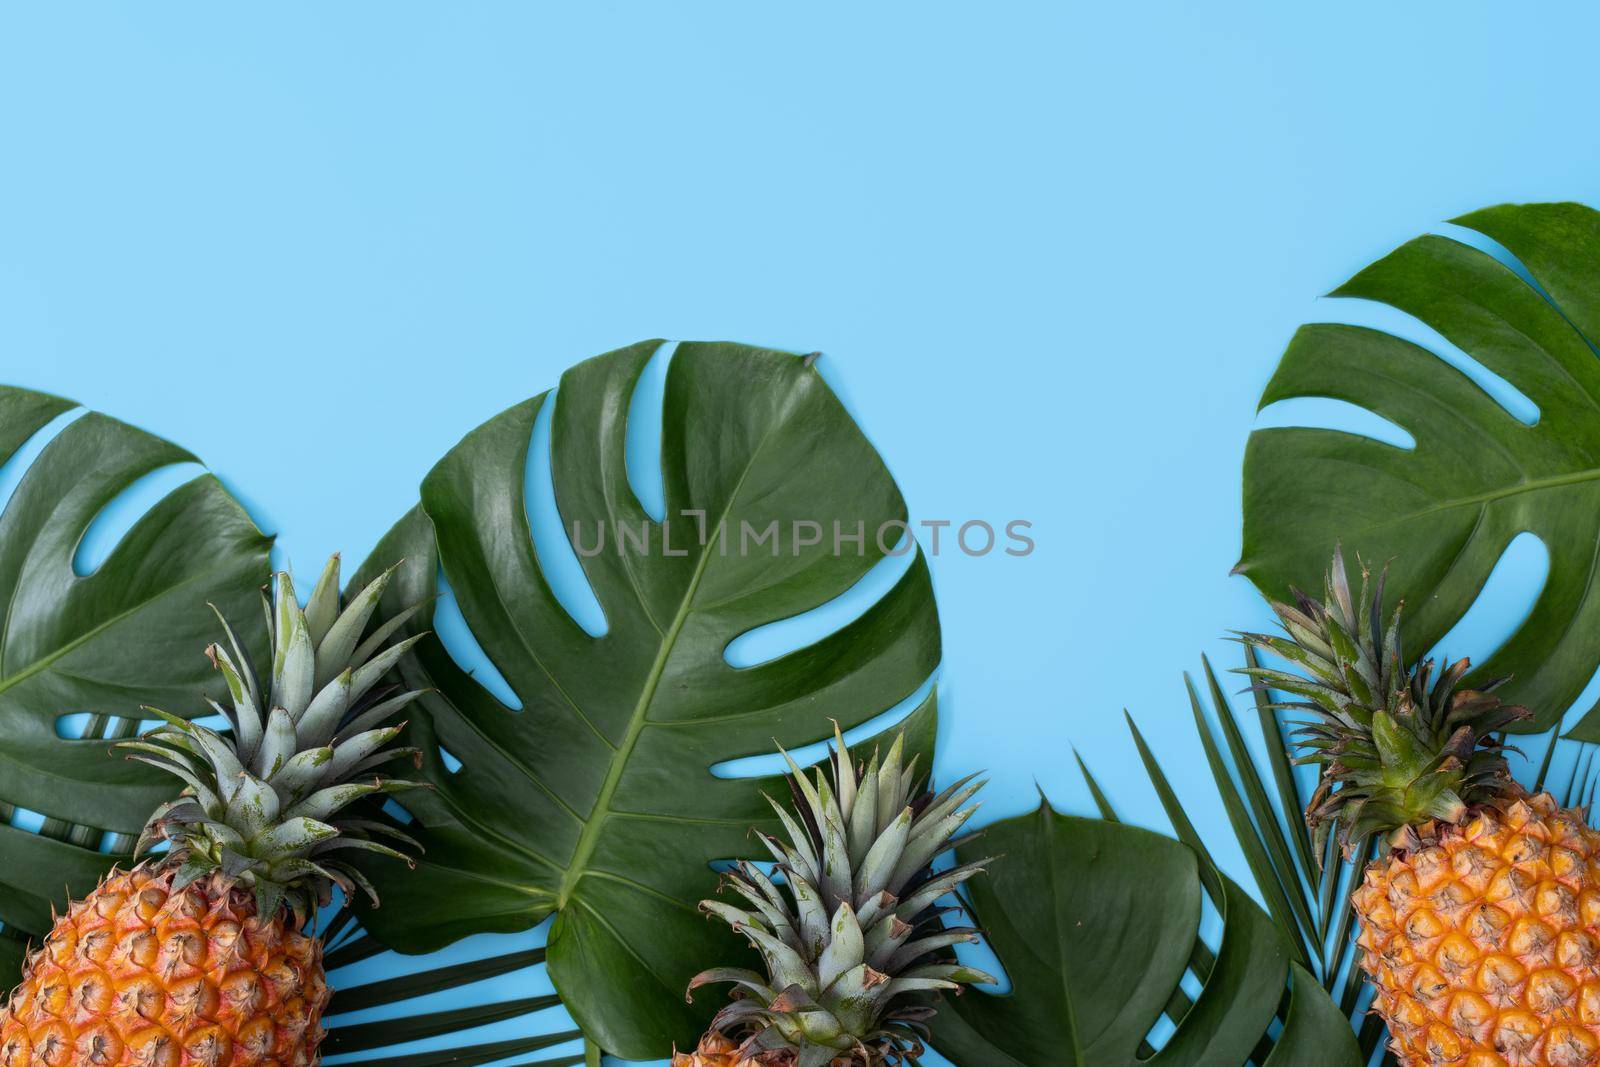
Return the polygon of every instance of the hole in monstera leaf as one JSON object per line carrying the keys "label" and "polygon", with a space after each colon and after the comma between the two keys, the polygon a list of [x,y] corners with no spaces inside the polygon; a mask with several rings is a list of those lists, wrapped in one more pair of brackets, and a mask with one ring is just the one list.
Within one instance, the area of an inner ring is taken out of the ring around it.
{"label": "hole in monstera leaf", "polygon": [[[863,723],[844,732],[845,744],[850,747],[890,729],[906,718],[926,700],[936,684],[936,671],[912,693],[887,710]],[[785,773],[787,764],[780,753],[775,752],[741,757],[717,763],[710,768],[712,775],[731,779],[765,777]],[[824,716],[818,715],[819,740],[790,750],[789,754],[802,768],[817,763],[827,756],[832,742],[832,723]]]}
{"label": "hole in monstera leaf", "polygon": [[188,462],[159,467],[134,480],[103,506],[86,528],[76,547],[72,562],[74,573],[80,577],[87,577],[98,571],[127,534],[149,511],[182,485],[205,473],[205,468],[198,463]]}
{"label": "hole in monstera leaf", "polygon": [[438,748],[438,754],[447,771],[452,774],[459,772],[463,766],[460,760],[453,754],[447,750],[444,746],[440,745]]}
{"label": "hole in monstera leaf", "polygon": [[1518,533],[1505,548],[1469,609],[1426,654],[1441,664],[1466,656],[1476,664],[1482,664],[1512,636],[1528,617],[1544,588],[1549,573],[1550,559],[1548,548],[1540,538],[1530,532]]}
{"label": "hole in monstera leaf", "polygon": [[781,884],[784,877],[776,862],[769,859],[762,859],[752,856],[741,858],[728,858],[712,860],[708,865],[712,870],[720,874],[726,873],[732,870],[741,862],[746,862],[759,869],[777,884]]}
{"label": "hole in monstera leaf", "polygon": [[1262,409],[1255,423],[1255,429],[1294,427],[1306,427],[1336,430],[1362,436],[1409,451],[1415,448],[1415,439],[1408,431],[1385,418],[1355,404],[1342,400],[1323,397],[1295,397],[1275,402]]}
{"label": "hole in monstera leaf", "polygon": [[[1172,1039],[1183,1018],[1174,1019],[1170,1014],[1161,1014],[1145,1036],[1146,1042],[1154,1049],[1158,1051],[1165,1047]],[[1193,971],[1185,971],[1178,986],[1191,1001],[1197,1000],[1203,987]],[[1254,1060],[1248,1062],[1247,1067],[1260,1067]]]}
{"label": "hole in monstera leaf", "polygon": [[759,666],[816,643],[860,618],[904,577],[916,555],[915,540],[906,531],[890,554],[877,561],[848,589],[833,599],[795,616],[758,626],[734,638],[724,649],[724,659],[730,666],[741,669]]}
{"label": "hole in monstera leaf", "polygon": [[1330,313],[1323,318],[1328,321],[1374,329],[1422,347],[1469,378],[1514,419],[1528,426],[1536,425],[1540,415],[1539,407],[1519,389],[1447,339],[1435,329],[1410,314],[1385,304],[1353,297],[1337,297],[1320,302],[1319,308]]}
{"label": "hole in monstera leaf", "polygon": [[[28,833],[39,834],[70,843],[78,847],[109,854],[120,854],[130,852],[134,844],[133,837],[90,826],[82,826],[63,823],[32,809],[0,802],[0,823]],[[163,841],[160,848],[153,848],[148,851],[164,851],[166,846]]]}
{"label": "hole in monstera leaf", "polygon": [[[1202,894],[1200,923],[1197,933],[1197,947],[1204,944],[1215,955],[1222,938],[1223,919],[1208,894]],[[1171,1002],[1145,1034],[1145,1041],[1156,1050],[1163,1048],[1172,1038],[1183,1021],[1183,1015],[1173,1016]],[[1179,976],[1178,988],[1192,1004],[1198,1001],[1206,983],[1196,971],[1189,966]]]}
{"label": "hole in monstera leaf", "polygon": [[[1471,247],[1489,256],[1509,269],[1559,313],[1570,322],[1566,313],[1531,273],[1523,262],[1504,246],[1488,235],[1457,224],[1445,223],[1434,228],[1433,233]],[[1596,349],[1595,342],[1574,327],[1575,331],[1583,338],[1590,348],[1600,354],[1600,349]]]}
{"label": "hole in monstera leaf", "polygon": [[554,487],[551,426],[556,406],[559,402],[558,391],[551,391],[538,413],[531,436],[525,471],[524,501],[539,566],[558,602],[572,619],[591,637],[604,636],[608,630],[605,614],[583,570],[566,525],[559,511]]}
{"label": "hole in monstera leaf", "polygon": [[[1574,700],[1572,705],[1568,710],[1569,715],[1575,713],[1580,717],[1600,704],[1600,667],[1597,668],[1584,688]],[[1574,724],[1563,722],[1560,728],[1564,731]],[[1571,746],[1561,746],[1561,748],[1568,748]],[[1562,754],[1558,751],[1558,758]]]}
{"label": "hole in monstera leaf", "polygon": [[4,463],[0,463],[0,512],[4,509],[29,468],[51,441],[73,422],[87,413],[87,409],[79,407],[65,412],[52,419],[30,436]]}
{"label": "hole in monstera leaf", "polygon": [[1158,1051],[1168,1043],[1176,1030],[1176,1026],[1170,1017],[1164,1014],[1159,1016],[1145,1036],[1145,1041],[1154,1049]]}
{"label": "hole in monstera leaf", "polygon": [[57,717],[54,724],[57,737],[63,740],[78,740],[83,738],[84,732],[93,717],[88,713],[72,713]]}
{"label": "hole in monstera leaf", "polygon": [[520,699],[482,649],[461,612],[454,593],[441,569],[437,577],[439,596],[435,604],[433,628],[441,644],[459,668],[470,676],[488,692],[509,709],[519,711],[523,708]]}
{"label": "hole in monstera leaf", "polygon": [[628,483],[641,508],[656,522],[662,522],[665,515],[664,483],[661,462],[661,441],[666,373],[677,343],[671,342],[661,346],[647,363],[631,396],[626,426],[625,458]]}
{"label": "hole in monstera leaf", "polygon": [[398,802],[392,798],[387,798],[382,806],[382,810],[393,818],[405,825],[409,825],[415,823],[415,817]]}
{"label": "hole in monstera leaf", "polygon": [[[88,713],[69,713],[55,717],[54,732],[63,741],[104,746],[117,758],[123,758],[107,743],[127,739],[151,731],[163,724],[159,719],[137,720],[128,718]],[[221,716],[211,716],[206,720],[198,720],[220,731],[230,728],[230,724]],[[214,725],[209,719],[222,719],[221,727]]]}
{"label": "hole in monstera leaf", "polygon": [[1515,273],[1527,284],[1549,300],[1548,295],[1518,258],[1496,240],[1481,232],[1453,223],[1441,223],[1431,228],[1430,233],[1471,247],[1488,255]]}
{"label": "hole in monstera leaf", "polygon": [[1198,999],[1204,987],[1198,975],[1191,969],[1185,971],[1180,979],[1179,986],[1191,999]]}
{"label": "hole in monstera leaf", "polygon": [[[189,716],[190,721],[219,733],[227,733],[233,728],[231,723],[225,714],[209,711],[205,716]],[[164,725],[163,720],[153,718],[136,721],[134,733],[145,734]],[[70,719],[81,719],[84,723],[79,728],[80,732],[71,734],[71,738],[81,738],[85,736],[81,731],[86,725],[91,716],[66,716]],[[59,721],[57,731],[59,736],[68,737]],[[114,725],[126,721],[114,718],[109,721]],[[193,711],[192,707],[184,710]]]}
{"label": "hole in monstera leaf", "polygon": [[45,816],[38,812],[19,806],[13,805],[10,817],[8,821],[12,827],[33,833],[37,833],[42,829],[45,822]]}
{"label": "hole in monstera leaf", "polygon": [[[1225,926],[1224,918],[1209,894],[1201,894],[1201,913],[1196,937],[1213,950],[1220,946],[1224,934]],[[1202,857],[1201,862],[1210,862]]]}

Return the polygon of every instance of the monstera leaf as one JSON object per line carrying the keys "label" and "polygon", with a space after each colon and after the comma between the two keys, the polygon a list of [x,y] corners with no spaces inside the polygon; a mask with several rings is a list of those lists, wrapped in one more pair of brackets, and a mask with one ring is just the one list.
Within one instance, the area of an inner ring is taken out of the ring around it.
{"label": "monstera leaf", "polygon": [[[1348,857],[1338,848],[1337,835],[1331,835],[1319,856],[1302,814],[1312,802],[1318,779],[1294,773],[1288,730],[1267,691],[1253,692],[1255,716],[1265,754],[1266,776],[1257,765],[1237,717],[1209,660],[1202,656],[1209,710],[1192,678],[1185,676],[1191,712],[1217,795],[1221,798],[1234,839],[1242,852],[1268,914],[1289,944],[1298,984],[1314,978],[1358,1031],[1359,1062],[1368,1065],[1387,1035],[1381,1019],[1360,1004],[1365,986],[1361,969],[1356,965],[1358,929],[1349,896],[1361,883],[1359,872],[1379,852],[1380,842],[1375,839]],[[1146,771],[1179,840],[1194,850],[1204,863],[1210,863],[1208,843],[1187,816],[1185,806],[1130,716],[1129,726]],[[1244,664],[1251,669],[1261,665],[1254,648],[1245,648]],[[1385,1050],[1381,1067],[1395,1067],[1394,1053]]]}
{"label": "monstera leaf", "polygon": [[[1043,801],[1035,812],[989,826],[982,840],[958,850],[958,863],[1003,854],[987,876],[969,883],[974,912],[1014,986],[1003,996],[974,991],[946,999],[933,1023],[934,1046],[957,1063],[1009,1067],[1061,1064],[1070,1067],[1233,1067],[1252,1061],[1267,1067],[1354,1067],[1361,1062],[1349,1023],[1312,976],[1291,961],[1291,946],[1264,912],[1236,885],[1220,876],[1186,845],[1133,826],[1061,815]],[[1197,939],[1203,896],[1210,893],[1225,923],[1214,954]],[[1176,1027],[1158,1050],[1152,1050],[1146,1037],[1164,1014]],[[1203,988],[1193,1000],[1179,987],[1186,970],[1193,969]],[[1271,1038],[1268,1029],[1287,995],[1282,1028]]]}
{"label": "monstera leaf", "polygon": [[[1262,397],[1262,406],[1293,397],[1325,397],[1360,405],[1409,431],[1416,443],[1412,450],[1329,429],[1261,429],[1252,434],[1245,461],[1243,572],[1267,594],[1282,597],[1291,584],[1315,590],[1335,540],[1373,562],[1393,561],[1389,587],[1407,592],[1405,636],[1413,652],[1431,647],[1469,609],[1503,551],[1520,531],[1535,533],[1550,552],[1549,578],[1527,618],[1472,677],[1512,676],[1504,694],[1536,712],[1526,730],[1544,730],[1559,719],[1600,666],[1600,425],[1600,214],[1578,203],[1490,207],[1453,221],[1492,238],[1520,260],[1533,282],[1483,252],[1443,236],[1418,237],[1359,273],[1332,295],[1376,300],[1413,315],[1524,394],[1540,412],[1533,426],[1518,420],[1468,377],[1424,348],[1372,329],[1322,324],[1305,326],[1296,334]],[[1600,741],[1600,719],[1591,713],[1571,736]]]}
{"label": "monstera leaf", "polygon": [[[202,475],[174,490],[135,523],[93,574],[77,575],[73,557],[95,519],[121,492],[150,471],[195,459],[181,448],[103,415],[87,412],[63,427],[22,472],[0,518],[0,797],[0,823],[9,822],[18,806],[47,816],[44,834],[0,824],[0,988],[13,984],[25,938],[49,930],[51,906],[63,907],[66,893],[88,890],[117,856],[99,851],[132,845],[101,834],[137,832],[152,809],[172,791],[169,778],[110,754],[105,738],[132,730],[148,703],[194,710],[215,674],[202,652],[215,635],[209,600],[245,624],[261,618],[256,593],[267,574],[270,543],[213,476]],[[0,388],[0,463],[15,461],[30,438],[77,405],[64,399],[13,388]],[[74,713],[92,713],[89,738],[63,738],[57,720]]]}
{"label": "monstera leaf", "polygon": [[[832,717],[848,730],[897,705],[922,687],[940,658],[939,631],[928,570],[920,555],[884,597],[823,640],[751,667],[731,667],[724,652],[739,635],[819,606],[847,591],[898,542],[906,507],[882,461],[806,358],[730,344],[681,344],[666,379],[660,454],[666,514],[653,522],[630,489],[625,458],[628,410],[639,378],[661,342],[649,341],[580,364],[563,375],[559,390],[514,406],[468,435],[423,481],[421,506],[398,524],[368,561],[369,569],[403,561],[383,610],[431,595],[441,569],[472,633],[521,703],[514,711],[455,665],[438,640],[429,637],[404,664],[413,684],[434,688],[412,720],[433,791],[405,798],[426,856],[415,872],[379,864],[372,871],[385,904],[365,917],[374,937],[405,952],[427,952],[473,932],[522,930],[555,913],[548,944],[549,976],[586,1035],[614,1054],[645,1059],[694,1041],[715,1003],[684,1003],[689,977],[744,950],[697,915],[694,903],[715,889],[712,861],[753,854],[749,826],[777,829],[762,793],[785,785],[717,777],[717,763],[830,735]],[[523,486],[531,433],[541,409],[552,402],[551,457],[556,503],[605,618],[604,635],[592,636],[564,610],[531,537]],[[913,721],[924,748],[932,738],[932,698]],[[846,536],[866,530],[861,541],[834,542],[834,521]],[[460,762],[452,772],[438,746]]]}

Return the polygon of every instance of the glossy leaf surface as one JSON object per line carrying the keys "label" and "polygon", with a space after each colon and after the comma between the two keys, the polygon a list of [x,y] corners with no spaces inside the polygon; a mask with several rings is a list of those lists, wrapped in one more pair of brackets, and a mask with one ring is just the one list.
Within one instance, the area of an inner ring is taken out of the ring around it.
{"label": "glossy leaf surface", "polygon": [[[651,520],[630,488],[626,460],[627,419],[634,388],[660,342],[646,342],[580,364],[563,375],[559,390],[514,406],[470,434],[425,478],[421,505],[397,525],[369,560],[368,570],[404,559],[383,610],[435,594],[441,569],[467,625],[521,704],[513,711],[457,666],[436,637],[425,640],[403,666],[410,683],[434,688],[412,720],[433,791],[405,798],[426,853],[416,873],[378,862],[372,869],[385,905],[365,918],[376,937],[403,951],[427,952],[474,932],[521,930],[557,913],[549,941],[550,976],[584,1033],[613,1053],[640,1059],[693,1043],[715,1003],[684,1003],[687,980],[704,967],[743,958],[744,946],[706,922],[693,905],[716,887],[711,861],[755,854],[749,827],[777,828],[762,794],[784,784],[717,777],[713,765],[815,741],[831,733],[830,717],[850,730],[917,693],[939,661],[939,631],[927,566],[920,555],[882,598],[826,638],[753,666],[733,668],[723,653],[741,633],[815,609],[845,592],[885,555],[875,531],[906,518],[905,504],[879,456],[806,358],[730,344],[681,344],[667,373],[661,443],[665,522]],[[542,407],[554,403],[550,455],[556,501],[565,530],[587,550],[605,528],[606,549],[581,554],[582,569],[606,617],[604,636],[591,636],[563,609],[533,542],[524,492],[530,437]],[[932,697],[913,720],[919,746],[932,744]],[[834,550],[833,522],[867,537]],[[454,773],[433,755],[441,745],[461,763]],[[780,542],[749,542],[773,525]],[[619,526],[636,540],[619,545]]]}
{"label": "glossy leaf surface", "polygon": [[[1405,635],[1412,654],[1431,648],[1468,611],[1506,547],[1523,530],[1534,533],[1549,550],[1550,573],[1528,617],[1472,677],[1513,677],[1503,694],[1537,713],[1527,730],[1545,730],[1560,717],[1600,667],[1600,566],[1600,361],[1593,346],[1600,330],[1600,214],[1580,204],[1500,205],[1453,220],[1498,242],[1524,265],[1533,282],[1485,252],[1445,236],[1420,236],[1365,269],[1331,295],[1382,302],[1418,319],[1535,404],[1539,417],[1528,426],[1464,373],[1425,348],[1380,331],[1347,325],[1308,324],[1294,336],[1261,400],[1262,407],[1288,398],[1323,397],[1352,403],[1399,425],[1415,439],[1414,450],[1332,429],[1276,428],[1253,432],[1245,460],[1244,549],[1239,568],[1267,594],[1282,598],[1291,584],[1316,590],[1334,542],[1372,562],[1393,561],[1389,587],[1407,590]],[[1600,725],[1591,715],[1572,736],[1600,741]]]}
{"label": "glossy leaf surface", "polygon": [[[960,851],[961,860],[999,853],[988,877],[970,882],[973,909],[1013,986],[1004,996],[975,991],[944,1000],[933,1024],[935,1046],[957,1063],[1020,1067],[1046,1063],[1085,1067],[1151,1064],[1218,1067],[1245,1064],[1266,1047],[1266,1067],[1354,1065],[1359,1061],[1350,1025],[1311,976],[1291,961],[1290,945],[1264,912],[1237,886],[1215,874],[1195,852],[1180,842],[1132,826],[1061,815],[1043,801],[1035,812],[991,825],[981,840]],[[1214,954],[1197,940],[1203,896],[1213,892],[1225,925]],[[1165,1014],[1177,1027],[1157,1051],[1150,1048],[1146,1037]],[[1266,1035],[1287,987],[1291,993],[1284,1026],[1275,1040]],[[1204,970],[1201,993],[1191,1000],[1179,985],[1189,969]]]}
{"label": "glossy leaf surface", "polygon": [[[170,778],[111,753],[106,738],[133,729],[147,703],[198,714],[203,691],[221,689],[203,650],[218,634],[209,601],[238,620],[245,635],[259,631],[258,589],[267,576],[270,543],[213,475],[203,474],[173,490],[136,521],[92,574],[76,574],[73,558],[99,514],[140,478],[163,467],[195,461],[186,450],[124,423],[90,411],[65,425],[14,478],[14,487],[0,518],[0,824],[21,807],[47,817],[44,834],[0,825],[0,986],[9,987],[17,972],[22,939],[48,931],[51,906],[63,907],[65,889],[81,895],[117,857],[97,851],[105,832],[135,833],[158,803],[175,791]],[[29,439],[76,406],[70,401],[16,388],[0,388],[0,463],[16,460]],[[58,729],[58,719],[89,712],[92,736],[84,740]]]}

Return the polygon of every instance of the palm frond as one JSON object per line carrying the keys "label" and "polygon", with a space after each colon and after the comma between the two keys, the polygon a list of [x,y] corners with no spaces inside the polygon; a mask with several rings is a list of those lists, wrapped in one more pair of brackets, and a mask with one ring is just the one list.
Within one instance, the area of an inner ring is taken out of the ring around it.
{"label": "palm frond", "polygon": [[[1204,692],[1186,675],[1185,681],[1195,727],[1233,835],[1269,914],[1287,937],[1298,963],[1313,975],[1357,1028],[1363,1063],[1370,1063],[1386,1037],[1380,1020],[1366,1014],[1365,984],[1356,961],[1356,925],[1349,898],[1379,844],[1371,843],[1350,859],[1341,854],[1334,833],[1317,842],[1307,831],[1302,812],[1311,802],[1315,784],[1296,772],[1284,726],[1270,691],[1260,686],[1251,689],[1268,772],[1264,776],[1209,660],[1203,658]],[[1147,773],[1178,838],[1209,859],[1205,842],[1131,717],[1128,724]],[[1250,672],[1264,669],[1254,649],[1246,646],[1245,665]],[[1378,1064],[1395,1067],[1394,1054],[1385,1051]]]}
{"label": "palm frond", "polygon": [[[517,974],[520,988],[537,980],[546,959],[544,946],[523,947],[392,976],[392,963],[404,957],[379,958],[388,951],[363,930],[348,907],[340,907],[324,925],[325,963],[335,990],[328,1009],[328,1035],[322,1047],[323,1055],[347,1057],[340,1062],[351,1067],[429,1067],[446,1064],[484,1064],[554,1050],[550,1057],[516,1060],[522,1067],[561,1067],[586,1063],[583,1036],[561,1012],[554,1025],[540,1021],[541,1013],[560,1012],[560,1000],[553,992],[498,1000],[447,995],[474,984]],[[399,1049],[422,1041],[431,1047],[406,1051]],[[502,1036],[508,1025],[515,1022],[516,1036]],[[361,980],[366,973],[384,976]]]}

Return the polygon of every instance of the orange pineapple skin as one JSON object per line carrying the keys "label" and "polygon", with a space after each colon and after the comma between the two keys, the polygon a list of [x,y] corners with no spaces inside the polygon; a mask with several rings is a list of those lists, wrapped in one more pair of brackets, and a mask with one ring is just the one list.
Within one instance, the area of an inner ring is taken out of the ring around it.
{"label": "orange pineapple skin", "polygon": [[[713,1031],[704,1035],[695,1050],[689,1053],[674,1052],[669,1067],[792,1067],[795,1061],[793,1053],[777,1050],[760,1053],[754,1058],[741,1057],[738,1051],[740,1045],[719,1032]],[[870,1051],[836,1058],[830,1067],[871,1067],[884,1062],[881,1057],[864,1060],[863,1055],[871,1056]]]}
{"label": "orange pineapple skin", "polygon": [[760,1054],[754,1058],[747,1058],[739,1055],[739,1044],[719,1032],[712,1031],[704,1035],[695,1050],[690,1053],[680,1053],[675,1050],[669,1067],[791,1067],[794,1061],[793,1056],[783,1052],[773,1051]]}
{"label": "orange pineapple skin", "polygon": [[1403,1067],[1589,1067],[1600,1063],[1600,834],[1586,826],[1580,809],[1561,810],[1549,794],[1515,796],[1477,810],[1459,826],[1446,826],[1410,852],[1397,851],[1370,864],[1351,901],[1361,921],[1362,968],[1377,989],[1373,1008],[1389,1026],[1394,1050]]}
{"label": "orange pineapple skin", "polygon": [[299,930],[284,911],[262,922],[251,894],[231,887],[217,874],[173,893],[174,867],[144,865],[127,872],[114,871],[83,901],[74,903],[26,964],[23,981],[0,1012],[0,1067],[304,1067],[316,1063],[324,1032],[321,1021],[329,999],[320,943]]}
{"label": "orange pineapple skin", "polygon": [[738,1057],[737,1044],[716,1031],[704,1035],[695,1051],[687,1053],[674,1052],[670,1067],[742,1067],[752,1061]]}

